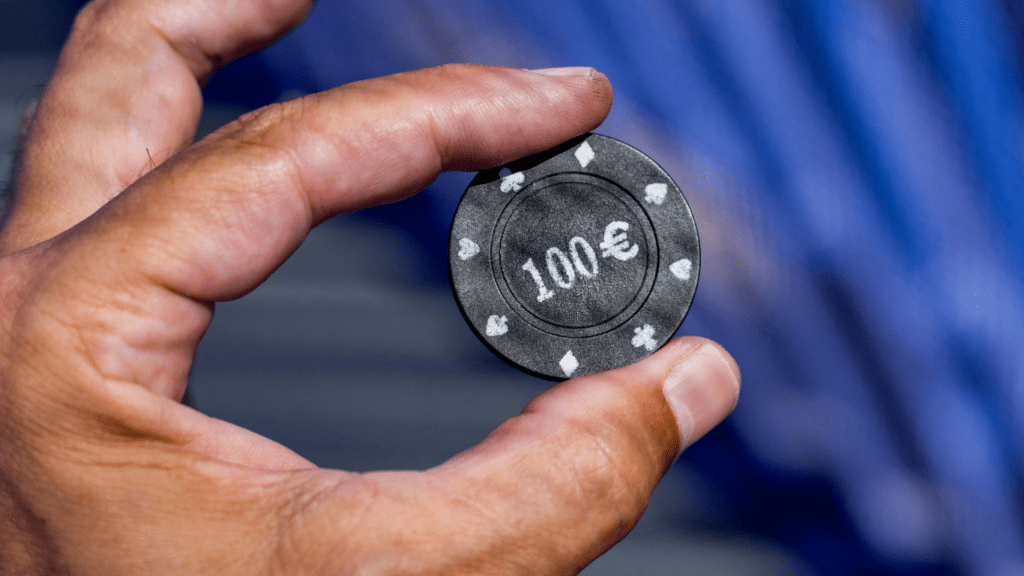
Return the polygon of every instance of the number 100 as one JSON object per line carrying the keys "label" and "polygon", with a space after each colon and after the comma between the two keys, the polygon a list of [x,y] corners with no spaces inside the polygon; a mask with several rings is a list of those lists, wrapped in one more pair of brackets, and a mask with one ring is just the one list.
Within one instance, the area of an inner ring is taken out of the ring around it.
{"label": "number 100", "polygon": [[[575,285],[577,271],[581,277],[588,279],[594,278],[598,273],[598,260],[594,249],[583,237],[575,236],[569,242],[569,257],[558,247],[548,248],[546,252],[546,265],[551,278],[556,285],[564,289],[570,289]],[[540,272],[530,257],[521,268],[529,273],[534,281],[539,292],[537,302],[543,302],[556,295],[553,290],[548,289]],[[581,251],[586,258],[586,263],[581,256]]]}

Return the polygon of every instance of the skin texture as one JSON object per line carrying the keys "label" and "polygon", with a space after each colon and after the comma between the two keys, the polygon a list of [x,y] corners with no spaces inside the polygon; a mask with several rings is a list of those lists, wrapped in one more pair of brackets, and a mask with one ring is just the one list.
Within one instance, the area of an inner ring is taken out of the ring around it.
{"label": "skin texture", "polygon": [[335,214],[404,198],[427,186],[442,170],[477,170],[540,151],[596,127],[610,109],[612,94],[607,78],[588,68],[549,74],[482,66],[453,65],[360,82],[252,112],[198,143],[191,143],[201,106],[200,84],[219,64],[269,43],[297,24],[312,6],[300,0],[107,0],[90,3],[79,16],[51,84],[26,123],[0,244],[0,575],[12,574],[274,574],[574,574],[626,534],[642,514],[651,491],[681,450],[725,417],[736,403],[740,372],[719,346],[697,338],[678,339],[642,363],[552,387],[472,449],[429,471],[357,474],[318,468],[281,445],[180,405],[195,347],[211,320],[215,302],[240,297],[258,285],[299,246],[310,228]]}

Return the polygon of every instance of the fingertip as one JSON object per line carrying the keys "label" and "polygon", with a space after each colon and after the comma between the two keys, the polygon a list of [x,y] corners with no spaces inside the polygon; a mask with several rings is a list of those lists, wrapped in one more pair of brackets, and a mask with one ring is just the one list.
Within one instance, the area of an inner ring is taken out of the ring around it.
{"label": "fingertip", "polygon": [[421,118],[427,120],[426,127],[441,155],[441,169],[473,171],[488,168],[549,149],[600,126],[610,111],[613,96],[611,86],[606,76],[592,68],[576,67],[535,71],[476,64],[447,64],[398,76],[410,86],[415,86],[421,95],[429,94],[440,102],[427,108],[432,113]]}
{"label": "fingertip", "polygon": [[531,534],[558,534],[559,538],[535,541],[530,553],[535,557],[552,558],[559,566],[567,560],[591,559],[620,539],[639,520],[658,481],[683,449],[723,419],[736,403],[740,376],[735,362],[718,344],[702,338],[686,337],[671,341],[657,353],[636,364],[567,381],[553,387],[533,400],[519,416],[506,422],[479,445],[433,471],[451,478],[465,478],[499,492],[487,502],[488,507],[506,505],[504,517],[510,525],[528,527]]}
{"label": "fingertip", "polygon": [[589,78],[592,93],[594,93],[596,100],[605,108],[604,117],[610,112],[614,97],[614,93],[612,85],[608,77],[599,71],[592,69],[592,73]]}
{"label": "fingertip", "polygon": [[709,431],[728,416],[735,407],[739,396],[741,377],[738,365],[728,352],[715,342],[699,337],[686,337],[674,341],[667,352],[671,355],[671,366],[663,384],[664,395],[675,416],[679,427],[681,448],[684,449]]}
{"label": "fingertip", "polygon": [[591,123],[584,131],[588,131],[599,126],[610,111],[613,102],[614,94],[610,81],[606,75],[592,67],[580,66],[582,67],[564,67],[530,70],[532,74],[542,77],[541,81],[558,83],[561,87],[569,86],[576,90],[582,90],[585,94],[583,98],[585,106],[589,109],[592,118]]}
{"label": "fingertip", "polygon": [[611,91],[611,85],[609,80],[606,75],[592,67],[582,66],[576,66],[572,67],[560,67],[528,70],[531,72],[545,76],[552,77],[557,77],[567,81],[576,81],[592,83],[597,86],[602,90]]}

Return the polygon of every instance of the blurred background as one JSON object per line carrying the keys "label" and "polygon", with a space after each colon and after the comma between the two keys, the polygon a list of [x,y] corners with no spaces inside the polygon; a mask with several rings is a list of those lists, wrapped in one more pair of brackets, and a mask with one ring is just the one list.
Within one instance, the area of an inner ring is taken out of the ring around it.
{"label": "blurred background", "polygon": [[[599,132],[636,145],[658,161],[682,186],[697,216],[703,250],[700,289],[681,332],[714,338],[731,350],[744,372],[743,398],[728,421],[689,449],[668,474],[638,530],[583,574],[1024,575],[1024,98],[1024,5],[1014,0],[577,0],[505,2],[494,0],[320,0],[309,19],[281,43],[224,68],[208,86],[202,134],[249,109],[360,79],[449,62],[475,62],[529,68],[590,64],[607,74],[616,90],[615,108]],[[191,394],[197,408],[277,439],[320,465],[358,470],[431,467],[473,444],[548,385],[497,361],[472,335],[453,302],[446,277],[447,230],[469,174],[445,174],[422,194],[404,202],[336,218],[322,226],[264,287],[237,301],[220,305],[193,372]],[[43,88],[80,0],[0,0],[0,130],[2,175],[7,179],[20,115]]]}

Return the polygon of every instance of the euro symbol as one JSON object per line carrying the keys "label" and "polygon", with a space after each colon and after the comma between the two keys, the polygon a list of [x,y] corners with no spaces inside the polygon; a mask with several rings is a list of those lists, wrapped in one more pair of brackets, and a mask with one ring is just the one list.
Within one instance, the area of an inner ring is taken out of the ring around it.
{"label": "euro symbol", "polygon": [[599,244],[599,247],[602,251],[602,259],[611,256],[621,261],[626,261],[635,257],[640,249],[635,243],[631,245],[625,233],[629,228],[629,223],[618,221],[614,221],[607,225],[604,232],[604,241]]}

